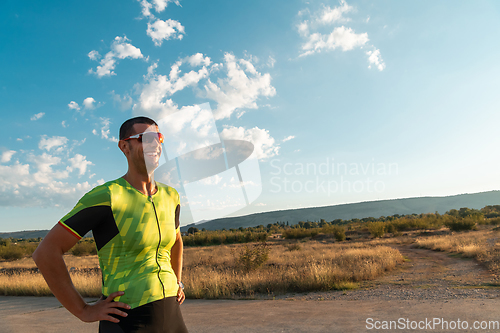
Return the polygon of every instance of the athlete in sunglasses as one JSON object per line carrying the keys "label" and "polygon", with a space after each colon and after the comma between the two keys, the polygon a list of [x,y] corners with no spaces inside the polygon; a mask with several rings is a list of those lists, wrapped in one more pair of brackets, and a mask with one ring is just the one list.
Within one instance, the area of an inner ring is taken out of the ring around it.
{"label": "athlete in sunglasses", "polygon": [[[127,158],[128,170],[124,176],[96,187],[82,197],[74,209],[61,219],[41,242],[33,257],[53,293],[68,310],[83,321],[88,322],[99,321],[99,332],[105,333],[144,332],[187,332],[179,307],[185,299],[182,282],[182,259],[183,247],[179,224],[180,206],[179,193],[170,186],[154,181],[154,171],[158,166],[164,138],[154,121],[145,117],[138,117],[127,120],[121,127],[118,146]],[[87,304],[73,286],[62,256],[92,229],[98,253],[103,282],[101,299],[93,304]]]}

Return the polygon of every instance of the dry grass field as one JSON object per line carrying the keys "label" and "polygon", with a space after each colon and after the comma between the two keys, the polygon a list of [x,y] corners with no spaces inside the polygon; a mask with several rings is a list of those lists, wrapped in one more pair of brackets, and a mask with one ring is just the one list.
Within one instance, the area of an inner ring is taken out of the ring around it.
{"label": "dry grass field", "polygon": [[[218,298],[253,297],[257,294],[277,294],[289,291],[301,291],[343,289],[354,288],[356,282],[373,279],[394,268],[403,258],[397,250],[385,246],[357,243],[350,244],[312,241],[300,242],[282,241],[273,242],[196,247],[185,247],[183,279],[186,286],[187,298]],[[0,263],[0,295],[33,295],[42,296],[51,294],[42,276],[36,270],[36,266],[30,257],[14,261]],[[76,257],[72,255],[65,255],[65,260],[75,286],[83,296],[100,296],[101,274],[91,269],[98,267],[97,256]]]}
{"label": "dry grass field", "polygon": [[[392,270],[405,260],[397,248],[402,245],[446,252],[464,257],[472,258],[497,275],[500,273],[500,232],[493,226],[481,226],[478,230],[462,232],[452,232],[445,228],[433,230],[420,230],[394,234],[387,234],[380,238],[362,236],[345,241],[335,241],[333,237],[318,235],[311,239],[293,240],[271,238],[265,243],[258,242],[254,243],[191,247],[185,247],[183,278],[187,298],[206,298],[210,299],[225,298],[261,298],[293,292],[323,291],[356,288],[359,282],[378,279]],[[50,291],[31,258],[25,258],[14,261],[0,261],[0,295],[51,295]],[[78,256],[67,254],[65,260],[75,286],[83,296],[93,297],[101,295],[101,278],[96,255]]]}

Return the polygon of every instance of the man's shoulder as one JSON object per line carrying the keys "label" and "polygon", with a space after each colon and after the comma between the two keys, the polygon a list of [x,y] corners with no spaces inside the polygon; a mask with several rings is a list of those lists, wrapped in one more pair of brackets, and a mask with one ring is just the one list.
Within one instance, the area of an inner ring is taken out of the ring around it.
{"label": "man's shoulder", "polygon": [[177,190],[173,187],[166,184],[160,182],[156,182],[156,184],[158,188],[161,192],[165,192],[171,195],[173,194],[178,195],[178,194]]}
{"label": "man's shoulder", "polygon": [[112,189],[116,186],[120,186],[120,179],[115,179],[117,180],[112,180],[96,186],[84,195],[80,200],[80,202],[85,201],[88,205],[91,201],[93,203],[90,205],[105,204],[109,204]]}

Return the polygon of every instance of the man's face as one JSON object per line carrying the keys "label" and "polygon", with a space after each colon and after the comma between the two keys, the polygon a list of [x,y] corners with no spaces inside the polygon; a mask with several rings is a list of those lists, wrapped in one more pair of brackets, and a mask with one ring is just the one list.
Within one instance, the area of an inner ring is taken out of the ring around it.
{"label": "man's face", "polygon": [[[135,166],[142,172],[146,172],[150,174],[158,167],[162,149],[161,145],[157,137],[151,140],[151,136],[143,135],[142,140],[134,139],[127,140],[130,150],[130,157]],[[159,132],[158,127],[154,125],[140,124],[133,124],[133,132],[131,136],[138,134],[150,132],[157,133]]]}

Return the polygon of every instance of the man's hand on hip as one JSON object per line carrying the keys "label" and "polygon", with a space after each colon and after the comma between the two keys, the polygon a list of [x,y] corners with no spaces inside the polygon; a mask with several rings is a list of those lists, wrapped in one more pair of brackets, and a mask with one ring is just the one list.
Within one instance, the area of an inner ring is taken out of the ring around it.
{"label": "man's hand on hip", "polygon": [[78,315],[79,319],[85,322],[92,322],[104,320],[110,321],[116,323],[120,320],[110,315],[110,314],[114,314],[119,316],[126,317],[128,314],[120,310],[119,308],[130,309],[130,306],[124,303],[120,302],[115,302],[112,300],[116,297],[121,296],[125,293],[123,291],[119,291],[111,294],[105,299],[101,299],[93,304],[86,304],[86,305],[79,316]]}

